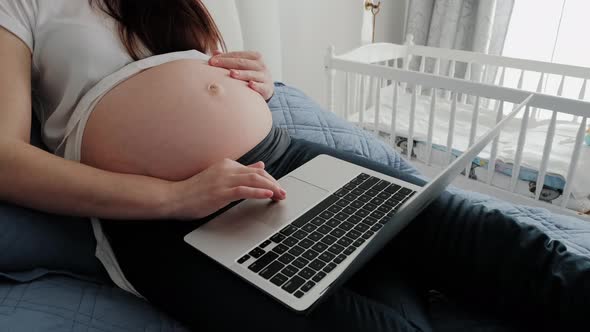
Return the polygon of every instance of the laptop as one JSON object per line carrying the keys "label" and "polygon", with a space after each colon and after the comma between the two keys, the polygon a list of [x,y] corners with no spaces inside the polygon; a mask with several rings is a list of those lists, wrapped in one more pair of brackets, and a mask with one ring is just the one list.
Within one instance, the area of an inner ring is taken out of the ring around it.
{"label": "laptop", "polygon": [[347,280],[391,240],[427,206],[441,194],[445,189],[501,131],[531,99],[532,95],[515,107],[512,112],[480,138],[476,143],[453,162],[435,179],[423,187],[418,186],[327,155],[319,155],[277,181],[290,194],[288,199],[277,202],[266,200],[244,200],[185,236],[186,242],[289,308],[297,312],[308,312],[332,291]]}

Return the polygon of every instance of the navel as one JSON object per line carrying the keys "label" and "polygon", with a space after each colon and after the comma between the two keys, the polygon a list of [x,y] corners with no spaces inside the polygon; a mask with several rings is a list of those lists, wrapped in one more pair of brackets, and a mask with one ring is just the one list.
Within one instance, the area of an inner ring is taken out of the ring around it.
{"label": "navel", "polygon": [[223,89],[219,84],[215,83],[212,83],[208,85],[207,89],[210,95],[215,96],[219,95],[223,93]]}

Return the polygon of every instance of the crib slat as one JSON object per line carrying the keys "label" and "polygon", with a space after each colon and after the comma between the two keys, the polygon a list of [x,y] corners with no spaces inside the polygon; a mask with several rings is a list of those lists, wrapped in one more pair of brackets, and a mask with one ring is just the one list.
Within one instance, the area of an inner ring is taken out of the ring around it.
{"label": "crib slat", "polygon": [[526,132],[528,128],[528,122],[530,114],[530,108],[527,104],[523,118],[521,122],[521,126],[518,140],[516,153],[515,158],[514,166],[512,171],[512,175],[510,187],[510,192],[515,192],[517,183],[519,177],[521,166],[523,156],[524,146],[526,142]]}
{"label": "crib slat", "polygon": [[376,98],[374,126],[374,131],[377,136],[379,136],[380,113],[381,109],[381,87],[382,81],[381,79],[377,79],[376,86]]}
{"label": "crib slat", "polygon": [[536,187],[535,199],[539,200],[544,185],[548,164],[549,159],[555,134],[557,118],[557,112],[553,110],[553,113],[549,127],[544,148],[541,164],[537,180]]}
{"label": "crib slat", "polygon": [[448,164],[452,164],[452,150],[454,137],[457,106],[457,101],[458,97],[456,92],[452,92],[451,96],[452,100],[450,117],[449,122],[449,131],[447,139],[447,152],[446,150]]}
{"label": "crib slat", "polygon": [[438,76],[442,76],[441,69],[441,60],[440,58],[436,58],[434,67],[433,74]]}
{"label": "crib slat", "polygon": [[430,166],[431,164],[433,144],[433,133],[434,129],[435,113],[437,101],[437,90],[432,87],[429,119],[427,139],[428,148],[427,159],[427,165]]}
{"label": "crib slat", "polygon": [[407,154],[408,160],[411,160],[414,142],[415,117],[416,110],[417,96],[417,86],[414,86],[412,90],[411,107],[410,111],[409,124],[409,129],[407,145]]}
{"label": "crib slat", "polygon": [[351,105],[352,96],[351,85],[351,74],[350,72],[346,72],[345,85],[345,91],[346,95],[345,98],[344,115],[344,119],[348,121],[348,116],[350,111]]}
{"label": "crib slat", "polygon": [[[491,150],[490,159],[488,165],[488,175],[487,184],[491,186],[495,172],[496,158],[497,158],[499,138],[500,136],[499,134],[493,141]],[[504,105],[504,101],[499,101],[497,107],[497,112],[496,123],[498,123],[502,120],[503,116]]]}
{"label": "crib slat", "polygon": [[[453,78],[454,78],[456,69],[456,61],[454,60],[450,60],[449,69],[448,73],[449,71],[448,77]],[[445,90],[445,99],[449,99],[453,96],[451,96],[451,92],[449,90]]]}
{"label": "crib slat", "polygon": [[[541,73],[540,78],[538,82],[536,92],[539,93],[543,93],[544,79],[545,73]],[[535,121],[536,121],[537,115],[537,108],[533,108],[531,114],[531,118]]]}
{"label": "crib slat", "polygon": [[[426,56],[422,56],[421,58],[421,62],[419,70],[419,72],[424,73],[425,69],[426,60]],[[420,95],[422,94],[422,86],[417,86],[418,91],[417,94]]]}
{"label": "crib slat", "polygon": [[568,202],[572,191],[572,185],[575,178],[578,166],[579,159],[581,154],[581,150],[584,143],[584,139],[587,123],[587,117],[583,117],[581,124],[578,131],[571,161],[569,168],[563,195],[563,199],[561,205],[562,208],[566,208]]}
{"label": "crib slat", "polygon": [[365,93],[366,95],[365,78],[367,78],[363,75],[361,75],[360,80],[360,88],[359,109],[359,126],[362,128],[364,125],[364,113],[366,104],[365,101]]}
{"label": "crib slat", "polygon": [[[479,118],[480,108],[480,103],[481,99],[478,95],[475,100],[475,101],[472,118],[472,119],[469,142],[469,147],[470,147],[474,144],[477,133],[477,127]],[[471,166],[471,161],[466,167],[466,172],[465,177],[469,178]]]}
{"label": "crib slat", "polygon": [[[470,62],[466,64],[466,71],[464,79],[468,81],[470,81],[472,76],[472,63]],[[467,100],[467,96],[464,92],[461,96],[460,102],[464,104]]]}
{"label": "crib slat", "polygon": [[523,85],[524,81],[524,77],[525,73],[524,69],[522,70],[521,71],[521,72],[518,83],[517,88],[520,90],[522,90]]}
{"label": "crib slat", "polygon": [[564,95],[563,94],[564,87],[565,83],[566,77],[565,75],[562,75],[557,95],[560,96]]}
{"label": "crib slat", "polygon": [[392,83],[393,89],[392,112],[391,116],[392,118],[391,126],[390,131],[390,143],[392,147],[396,147],[396,127],[397,119],[398,103],[399,87],[397,81],[393,81]]}
{"label": "crib slat", "polygon": [[[580,100],[584,100],[585,98],[586,91],[587,85],[587,79],[584,79],[583,82],[581,89],[579,93],[578,99]],[[574,122],[578,122],[579,121],[579,117],[577,116],[574,117]]]}

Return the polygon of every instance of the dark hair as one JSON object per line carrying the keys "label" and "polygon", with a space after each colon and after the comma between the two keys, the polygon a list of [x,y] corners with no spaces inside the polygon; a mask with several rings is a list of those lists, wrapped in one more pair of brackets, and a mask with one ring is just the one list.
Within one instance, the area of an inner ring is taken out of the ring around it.
{"label": "dark hair", "polygon": [[207,54],[220,47],[225,50],[225,44],[220,32],[209,12],[200,0],[88,0],[92,6],[98,3],[98,7],[117,21],[120,38],[132,58],[137,60],[150,54],[144,54],[146,49],[154,55],[172,52],[194,49]]}

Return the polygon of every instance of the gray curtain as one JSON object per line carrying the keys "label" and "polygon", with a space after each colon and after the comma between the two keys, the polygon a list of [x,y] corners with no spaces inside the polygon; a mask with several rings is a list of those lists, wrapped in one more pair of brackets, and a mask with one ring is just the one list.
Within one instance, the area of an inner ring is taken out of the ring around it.
{"label": "gray curtain", "polygon": [[[415,44],[437,47],[457,49],[489,54],[500,55],[502,52],[515,0],[409,0],[409,4],[406,33],[413,35]],[[455,76],[460,77],[464,76],[465,70],[465,64],[457,64]],[[492,81],[495,77],[495,70],[491,70],[484,81]],[[448,63],[440,63],[443,73],[447,71]],[[481,68],[472,68],[474,75],[480,75]],[[427,61],[427,71],[432,72],[433,64]],[[411,64],[414,69],[418,66],[420,59],[414,59],[418,61]]]}

